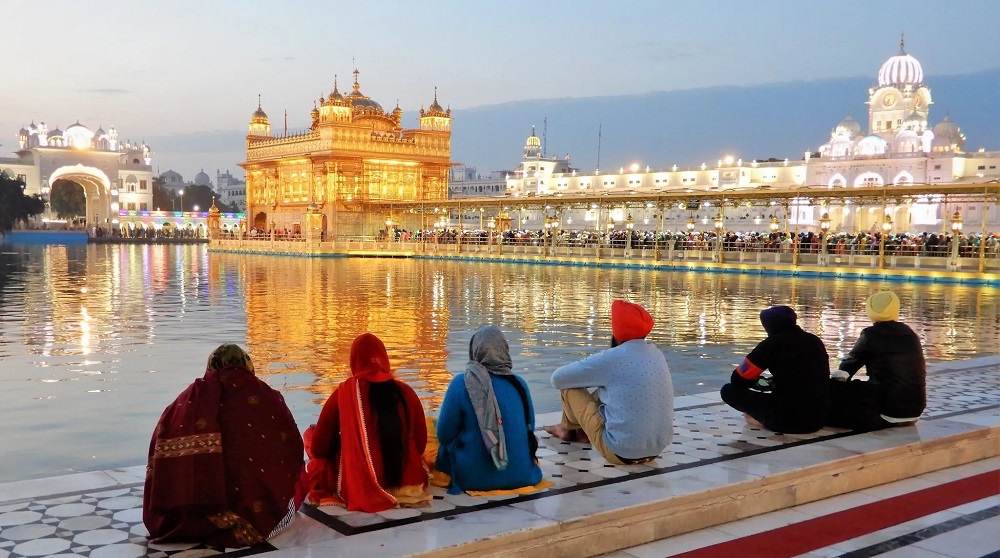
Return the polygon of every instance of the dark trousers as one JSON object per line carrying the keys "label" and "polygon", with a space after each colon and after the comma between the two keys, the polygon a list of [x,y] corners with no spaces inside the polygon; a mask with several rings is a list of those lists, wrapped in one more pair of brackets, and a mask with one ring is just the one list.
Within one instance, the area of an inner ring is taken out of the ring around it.
{"label": "dark trousers", "polygon": [[831,410],[828,425],[834,427],[865,431],[897,426],[901,426],[913,423],[906,423],[894,424],[882,419],[879,410],[877,386],[870,382],[856,380],[842,381],[830,379]]}
{"label": "dark trousers", "polygon": [[796,417],[783,416],[776,407],[773,394],[754,390],[736,387],[731,384],[725,384],[721,389],[721,397],[724,402],[735,409],[749,415],[761,423],[769,430],[784,433],[810,433],[818,430],[824,425],[815,423],[815,421],[806,422]]}

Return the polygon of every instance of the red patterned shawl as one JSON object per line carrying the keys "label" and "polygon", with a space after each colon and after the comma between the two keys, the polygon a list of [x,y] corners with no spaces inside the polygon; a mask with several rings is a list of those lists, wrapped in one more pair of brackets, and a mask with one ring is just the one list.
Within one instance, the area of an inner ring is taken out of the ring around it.
{"label": "red patterned shawl", "polygon": [[222,547],[240,547],[262,542],[276,529],[290,522],[302,498],[296,498],[297,484],[303,469],[303,445],[297,426],[281,395],[244,368],[229,368],[222,370],[209,370],[204,377],[195,381],[164,411],[154,432],[150,446],[142,516],[153,542],[199,542]]}

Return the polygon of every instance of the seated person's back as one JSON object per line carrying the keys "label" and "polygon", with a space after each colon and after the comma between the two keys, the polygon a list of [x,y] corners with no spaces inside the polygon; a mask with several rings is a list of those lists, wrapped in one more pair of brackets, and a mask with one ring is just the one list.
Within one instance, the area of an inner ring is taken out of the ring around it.
{"label": "seated person's back", "polygon": [[545,427],[546,431],[565,440],[581,437],[580,431],[607,460],[615,464],[645,461],[656,457],[669,445],[672,438],[673,388],[668,366],[662,351],[646,339],[653,326],[653,319],[642,306],[617,299],[611,309],[612,347],[554,370],[551,380],[552,385],[561,390],[563,417],[560,425]]}
{"label": "seated person's back", "polygon": [[306,430],[306,450],[308,454],[309,498],[313,504],[338,503],[353,511],[378,512],[397,506],[421,506],[429,503],[430,495],[426,492],[429,476],[422,457],[427,441],[426,423],[420,400],[411,387],[393,377],[384,343],[374,335],[366,333],[357,337],[352,344],[350,358],[352,376],[340,384],[324,405],[318,423]]}
{"label": "seated person's back", "polygon": [[456,493],[465,490],[481,491],[511,489],[533,486],[541,481],[542,473],[536,462],[537,439],[534,434],[534,412],[527,384],[518,376],[512,373],[512,363],[507,342],[500,330],[491,326],[483,326],[475,333],[470,342],[470,359],[465,372],[456,376],[449,386],[437,420],[437,433],[440,443],[436,468],[451,476],[451,492]]}
{"label": "seated person's back", "polygon": [[866,303],[866,312],[874,324],[863,329],[852,349],[839,365],[839,379],[851,378],[864,366],[869,380],[865,383],[832,383],[830,387],[835,402],[830,421],[832,425],[853,428],[873,428],[912,423],[918,419],[926,406],[926,363],[919,337],[905,324],[898,321],[900,303],[897,295],[890,291],[880,291],[870,296]]}
{"label": "seated person's back", "polygon": [[211,354],[205,376],[191,384],[162,414],[151,441],[143,507],[143,518],[151,540],[156,543],[197,542],[220,547],[239,547],[260,543],[290,524],[301,501],[301,487],[297,487],[303,468],[303,444],[297,426],[281,395],[254,376],[253,364],[248,355],[237,345],[222,345]]}
{"label": "seated person's back", "polygon": [[[829,368],[828,354],[822,341],[796,324],[797,317],[793,309],[787,306],[772,306],[760,312],[760,320],[768,335],[746,356],[731,376],[730,383],[723,386],[721,392],[724,402],[748,415],[756,422],[771,430],[792,433],[814,432],[822,427],[827,419],[830,404],[828,388]],[[771,373],[772,379],[770,393],[762,393],[753,389],[765,369]]]}

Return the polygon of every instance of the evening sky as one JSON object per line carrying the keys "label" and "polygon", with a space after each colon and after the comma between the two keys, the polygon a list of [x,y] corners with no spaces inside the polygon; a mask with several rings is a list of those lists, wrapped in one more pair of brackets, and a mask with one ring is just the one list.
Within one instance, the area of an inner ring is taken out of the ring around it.
{"label": "evening sky", "polygon": [[[65,1],[6,0],[0,10],[5,21],[0,61],[4,74],[0,112],[0,151],[7,155],[16,147],[16,131],[33,120],[64,128],[77,120],[93,129],[115,125],[124,138],[151,141],[156,169],[174,168],[190,179],[201,165],[213,175],[216,167],[236,171],[242,145],[210,145],[244,129],[260,95],[275,132],[284,128],[283,111],[287,109],[289,129],[307,128],[314,99],[330,92],[337,73],[341,91],[349,90],[355,65],[360,71],[361,90],[390,110],[399,100],[406,128],[416,126],[416,111],[430,104],[437,85],[440,102],[460,115],[463,109],[523,100],[612,96],[709,87],[807,81],[875,75],[880,64],[897,50],[901,31],[906,33],[906,49],[923,63],[926,76],[976,72],[1000,66],[999,3],[993,0],[944,2],[940,0],[811,2],[767,0],[667,1],[453,1],[419,2],[299,0],[292,1],[206,0]],[[174,149],[185,137],[204,142],[204,159]],[[996,91],[983,91],[983,104],[996,102]],[[831,122],[807,123],[827,129]]]}

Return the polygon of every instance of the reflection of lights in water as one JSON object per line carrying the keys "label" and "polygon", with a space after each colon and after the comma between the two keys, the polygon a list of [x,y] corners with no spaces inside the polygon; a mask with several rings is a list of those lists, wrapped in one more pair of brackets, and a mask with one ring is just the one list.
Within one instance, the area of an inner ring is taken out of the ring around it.
{"label": "reflection of lights in water", "polygon": [[90,344],[91,338],[90,315],[85,307],[81,307],[81,319],[80,323],[81,337],[80,341],[81,349],[83,354],[90,354],[91,350]]}
{"label": "reflection of lights in water", "polygon": [[[464,370],[472,331],[488,322],[501,328],[511,345],[514,369],[528,381],[537,412],[558,411],[559,395],[548,383],[553,369],[608,347],[611,301],[623,297],[645,305],[657,321],[650,339],[665,351],[678,395],[708,392],[728,381],[735,365],[765,336],[758,313],[769,304],[789,304],[798,312],[800,326],[822,338],[831,357],[847,354],[862,328],[870,326],[863,303],[877,286],[863,281],[705,274],[651,270],[397,259],[311,259],[206,253],[204,247],[90,245],[73,255],[60,248],[30,249],[53,257],[27,272],[0,307],[4,333],[0,366],[5,380],[24,378],[37,391],[0,390],[0,422],[38,430],[58,419],[67,426],[49,434],[56,451],[48,456],[6,447],[1,476],[30,470],[53,474],[81,466],[96,440],[115,439],[93,468],[109,468],[140,459],[148,448],[149,428],[113,429],[119,423],[139,417],[151,426],[166,403],[203,371],[208,354],[219,342],[234,341],[250,350],[260,377],[283,393],[300,427],[315,422],[321,404],[348,374],[349,343],[362,331],[372,331],[384,339],[397,375],[414,386],[429,413],[437,409],[452,375]],[[1000,354],[999,290],[951,284],[893,284],[903,303],[903,319],[922,337],[929,360],[964,358],[977,354]],[[87,395],[114,385],[114,403]],[[88,355],[81,354],[82,320],[89,329]],[[110,420],[86,420],[96,411]],[[50,376],[72,384],[40,380]]]}

